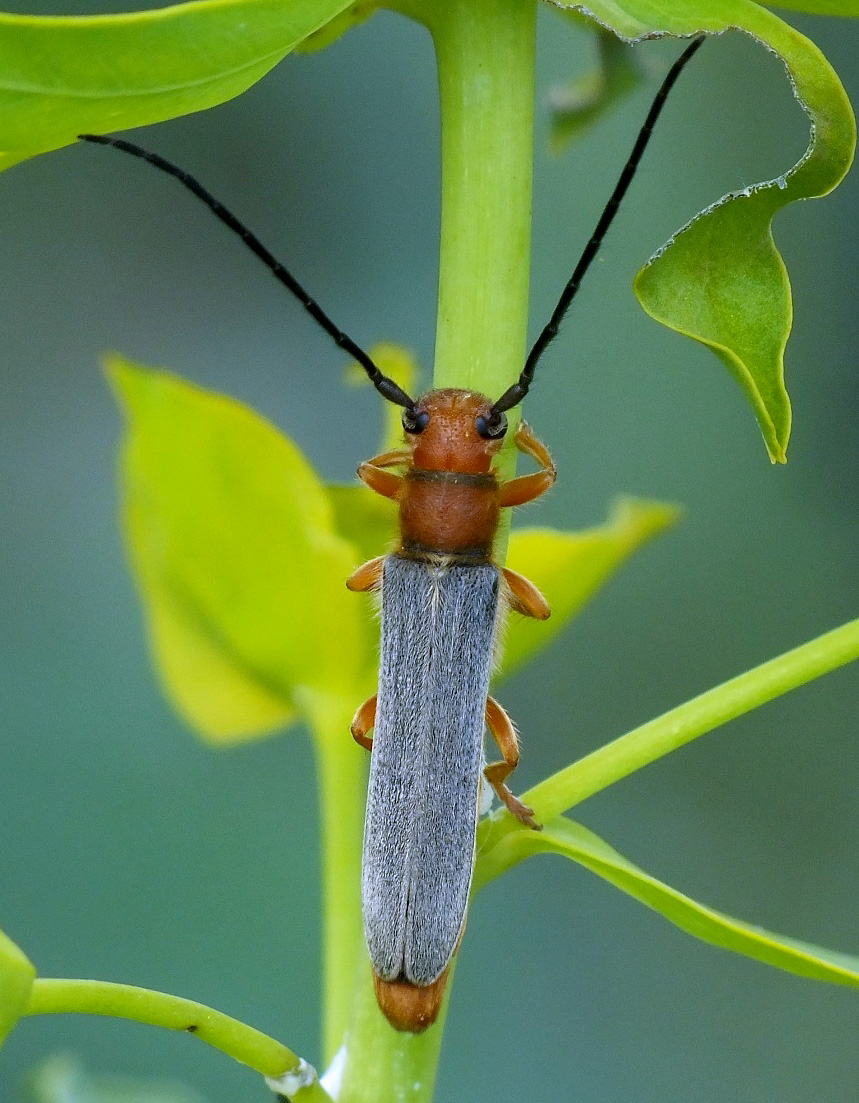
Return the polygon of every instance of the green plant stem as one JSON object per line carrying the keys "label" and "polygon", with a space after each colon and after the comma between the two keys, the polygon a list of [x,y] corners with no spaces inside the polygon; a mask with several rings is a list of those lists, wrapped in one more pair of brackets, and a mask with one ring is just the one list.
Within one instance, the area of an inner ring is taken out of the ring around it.
{"label": "green plant stem", "polygon": [[[434,386],[472,389],[497,399],[518,377],[525,362],[530,279],[536,32],[536,4],[525,0],[450,0],[422,4],[437,54],[441,110],[442,150],[441,239]],[[509,413],[510,433],[497,466],[501,477],[513,476],[517,464],[512,435],[521,412],[518,407]],[[504,518],[495,552],[503,562],[509,530],[509,513]]]}
{"label": "green plant stem", "polygon": [[343,701],[326,695],[308,696],[301,703],[309,717],[315,740],[321,831],[321,855],[323,910],[323,1051],[325,1064],[329,1063],[343,1042],[351,1014],[354,988],[359,972],[359,964],[366,960],[359,895],[366,788],[366,753],[349,737],[349,726],[359,701]]}
{"label": "green plant stem", "polygon": [[[300,1068],[300,1058],[280,1042],[237,1020],[197,1002],[159,992],[127,985],[89,980],[36,978],[24,1015],[76,1013],[117,1017],[190,1033],[265,1076],[276,1078]],[[330,1103],[330,1098],[315,1081],[294,1094],[295,1103]]]}
{"label": "green plant stem", "polygon": [[[442,135],[442,196],[440,275],[434,385],[470,388],[497,398],[518,376],[525,359],[530,261],[536,14],[535,0],[393,0],[391,6],[426,25],[431,32],[438,62]],[[419,1037],[395,1032],[378,1012],[366,970],[358,986],[343,1058],[343,1074],[338,1097],[341,1103],[427,1103],[431,1100],[442,1031],[441,1022]],[[511,446],[500,463],[501,474],[513,473],[516,457]]]}
{"label": "green plant stem", "polygon": [[445,1003],[438,1021],[425,1034],[417,1035],[397,1032],[385,1020],[378,1007],[372,985],[369,961],[357,989],[351,1028],[347,1038],[343,1079],[337,1098],[342,1103],[425,1103],[432,1099],[447,1007]]}
{"label": "green plant stem", "polygon": [[528,308],[533,161],[534,72],[536,5],[522,0],[448,0],[437,4],[428,21],[438,60],[442,131],[442,191],[439,295],[434,374],[435,385],[476,389],[496,398],[517,378],[524,364]]}
{"label": "green plant stem", "polygon": [[816,638],[706,692],[600,748],[540,783],[523,795],[523,800],[534,808],[539,819],[549,820],[601,790],[703,734],[789,691],[859,658],[859,623],[857,619]]}

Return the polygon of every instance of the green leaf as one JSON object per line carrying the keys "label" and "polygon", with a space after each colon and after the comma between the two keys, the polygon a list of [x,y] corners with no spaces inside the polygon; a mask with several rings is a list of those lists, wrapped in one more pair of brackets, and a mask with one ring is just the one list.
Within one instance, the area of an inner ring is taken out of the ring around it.
{"label": "green leaf", "polygon": [[24,1013],[27,1006],[36,972],[34,967],[14,942],[0,930],[0,1048],[7,1036]]}
{"label": "green leaf", "polygon": [[550,90],[551,126],[550,144],[553,153],[560,154],[595,124],[601,117],[620,103],[642,84],[644,75],[635,57],[633,48],[599,26],[596,33],[597,51],[597,64],[594,69],[565,86],[559,86]]}
{"label": "green leaf", "polygon": [[349,6],[349,0],[191,0],[182,4],[129,14],[94,16],[29,16],[0,13],[0,169],[34,155],[72,143],[80,133],[114,131],[163,121],[220,104],[251,87],[297,45]]}
{"label": "green leaf", "polygon": [[288,723],[306,702],[304,694],[359,697],[374,650],[366,617],[343,583],[356,562],[357,551],[336,533],[328,494],[296,446],[251,410],[228,398],[205,391],[164,372],[146,370],[114,356],[108,370],[129,425],[122,461],[123,511],[131,558],[146,609],[155,658],[168,692],[181,713],[202,735],[219,742],[250,738]]}
{"label": "green leaf", "polygon": [[504,836],[496,849],[503,853],[489,852],[486,857],[481,879],[482,883],[532,854],[553,853],[570,858],[662,915],[681,929],[701,940],[801,976],[859,988],[859,958],[774,933],[723,914],[695,901],[639,869],[587,828],[564,817],[559,817],[546,824],[541,832],[518,828]]}
{"label": "green leaf", "polygon": [[296,53],[315,53],[331,45],[350,29],[361,24],[367,20],[378,10],[379,4],[373,0],[358,0],[320,29],[307,37],[296,48]]}
{"label": "green leaf", "polygon": [[623,563],[631,555],[649,540],[676,522],[680,512],[677,507],[669,504],[621,497],[614,503],[605,524],[580,532],[560,532],[548,529],[525,529],[512,531],[509,548],[508,565],[534,582],[548,600],[553,612],[548,622],[538,622],[515,615],[511,615],[500,673],[506,675],[532,658],[555,638],[570,620]]}
{"label": "green leaf", "polygon": [[47,1059],[30,1074],[27,1085],[27,1096],[30,1103],[205,1103],[201,1095],[185,1085],[171,1081],[142,1081],[116,1076],[94,1076],[87,1073],[79,1060],[67,1054],[58,1054]]}
{"label": "green leaf", "polygon": [[660,322],[711,347],[739,381],[754,409],[772,460],[784,463],[791,422],[790,402],[784,385],[783,355],[792,320],[790,288],[784,265],[772,239],[771,225],[774,215],[790,202],[826,195],[840,182],[852,162],[857,132],[849,102],[834,70],[813,43],[769,11],[748,0],[674,0],[657,8],[648,0],[597,0],[586,7],[596,21],[630,42],[666,34],[682,36],[740,29],[783,59],[794,92],[810,123],[810,144],[800,161],[777,178],[725,196],[677,232],[636,277],[635,290],[645,310]]}

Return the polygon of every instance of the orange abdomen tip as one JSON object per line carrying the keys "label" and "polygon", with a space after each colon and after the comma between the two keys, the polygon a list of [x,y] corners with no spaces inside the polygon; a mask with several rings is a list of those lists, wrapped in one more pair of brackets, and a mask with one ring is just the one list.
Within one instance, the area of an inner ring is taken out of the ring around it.
{"label": "orange abdomen tip", "polygon": [[373,978],[375,993],[380,1009],[394,1028],[400,1031],[414,1033],[422,1033],[436,1021],[441,1007],[449,970],[449,964],[442,973],[432,984],[422,987],[416,986],[405,980],[385,981],[374,973]]}

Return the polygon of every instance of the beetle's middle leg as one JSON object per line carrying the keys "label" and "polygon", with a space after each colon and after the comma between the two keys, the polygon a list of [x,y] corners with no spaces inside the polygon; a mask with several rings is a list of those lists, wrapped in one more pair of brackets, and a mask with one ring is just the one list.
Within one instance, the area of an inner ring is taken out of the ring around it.
{"label": "beetle's middle leg", "polygon": [[500,799],[514,816],[528,826],[539,831],[541,826],[534,820],[533,811],[515,796],[505,784],[505,780],[515,768],[519,761],[519,746],[515,729],[506,711],[491,697],[487,697],[485,717],[486,723],[503,756],[503,760],[485,767],[484,774]]}
{"label": "beetle's middle leg", "polygon": [[363,703],[356,712],[350,727],[351,734],[357,743],[368,751],[372,751],[373,739],[366,734],[375,726],[377,707],[377,695],[375,694]]}
{"label": "beetle's middle leg", "polygon": [[366,592],[378,588],[381,583],[385,556],[379,556],[368,561],[354,571],[346,581],[346,587],[353,592]]}
{"label": "beetle's middle leg", "polygon": [[502,573],[508,588],[508,599],[511,607],[514,611],[526,616],[541,620],[547,619],[550,615],[551,610],[544,596],[535,585],[522,575],[506,567],[502,567]]}

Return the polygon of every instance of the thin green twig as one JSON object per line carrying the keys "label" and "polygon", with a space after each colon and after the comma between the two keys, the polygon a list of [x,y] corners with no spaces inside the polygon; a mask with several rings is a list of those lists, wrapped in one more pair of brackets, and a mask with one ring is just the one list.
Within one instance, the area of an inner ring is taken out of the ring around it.
{"label": "thin green twig", "polygon": [[550,820],[594,794],[703,734],[789,691],[859,658],[859,618],[782,654],[696,697],[607,744],[543,781],[523,795],[523,800],[534,808],[539,819]]}
{"label": "thin green twig", "polygon": [[266,1077],[277,1080],[290,1074],[300,1074],[308,1082],[297,1089],[291,1097],[297,1103],[331,1103],[330,1098],[309,1068],[298,1056],[280,1042],[241,1022],[202,1004],[175,996],[134,986],[91,980],[37,978],[34,983],[25,1015],[77,1013],[117,1017],[190,1033]]}
{"label": "thin green twig", "polygon": [[[525,792],[521,798],[532,807],[539,822],[547,824],[587,798],[694,739],[775,698],[859,658],[859,618],[803,644],[696,697],[603,746]],[[511,834],[526,829],[501,809],[481,823],[478,838],[478,856],[473,891],[477,891],[520,859],[504,844]]]}

